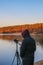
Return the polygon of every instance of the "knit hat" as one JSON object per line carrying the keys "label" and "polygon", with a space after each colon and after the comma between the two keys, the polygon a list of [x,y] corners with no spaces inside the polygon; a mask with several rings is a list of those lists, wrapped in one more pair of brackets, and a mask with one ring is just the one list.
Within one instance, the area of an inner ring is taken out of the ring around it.
{"label": "knit hat", "polygon": [[22,31],[22,36],[24,37],[29,36],[29,32],[28,29],[24,29],[26,30]]}

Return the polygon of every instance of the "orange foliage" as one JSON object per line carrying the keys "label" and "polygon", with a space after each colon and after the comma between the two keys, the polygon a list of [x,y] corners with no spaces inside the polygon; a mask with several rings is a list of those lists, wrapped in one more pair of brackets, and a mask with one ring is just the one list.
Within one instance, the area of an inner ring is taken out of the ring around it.
{"label": "orange foliage", "polygon": [[[34,24],[28,25],[30,24],[26,25],[28,24],[24,25],[11,26],[5,27],[0,28],[0,33],[20,33],[22,30],[27,29],[32,33],[43,33],[43,23],[39,23],[41,24]],[[0,36],[0,38],[5,39],[13,39],[14,37],[14,36],[6,36],[2,35],[4,36]],[[18,39],[22,39],[20,38],[18,36]],[[15,38],[17,38],[17,36],[15,36]]]}

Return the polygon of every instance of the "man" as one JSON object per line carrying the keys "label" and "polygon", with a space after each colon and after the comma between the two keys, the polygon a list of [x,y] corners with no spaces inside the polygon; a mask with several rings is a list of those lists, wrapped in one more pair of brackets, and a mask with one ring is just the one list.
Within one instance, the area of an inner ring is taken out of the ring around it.
{"label": "man", "polygon": [[22,34],[23,39],[24,38],[22,42],[22,44],[20,50],[20,55],[22,59],[23,65],[34,65],[34,53],[36,49],[35,41],[30,35],[28,30],[27,29],[23,31]]}

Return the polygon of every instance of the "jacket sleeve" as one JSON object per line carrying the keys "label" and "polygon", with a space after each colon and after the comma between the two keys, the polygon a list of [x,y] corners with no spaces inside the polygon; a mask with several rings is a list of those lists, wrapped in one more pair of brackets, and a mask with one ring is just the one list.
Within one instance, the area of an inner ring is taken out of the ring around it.
{"label": "jacket sleeve", "polygon": [[22,43],[20,50],[20,55],[22,59],[25,55],[26,50],[27,46],[26,48],[27,45],[25,39]]}

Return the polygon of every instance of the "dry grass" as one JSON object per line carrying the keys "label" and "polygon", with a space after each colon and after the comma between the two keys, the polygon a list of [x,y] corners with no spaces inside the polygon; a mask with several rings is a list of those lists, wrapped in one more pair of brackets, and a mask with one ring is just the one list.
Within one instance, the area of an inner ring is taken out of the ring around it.
{"label": "dry grass", "polygon": [[41,43],[39,44],[43,44],[43,34],[33,34],[32,37],[36,40],[34,41]]}
{"label": "dry grass", "polygon": [[37,62],[33,65],[43,65],[43,60]]}

